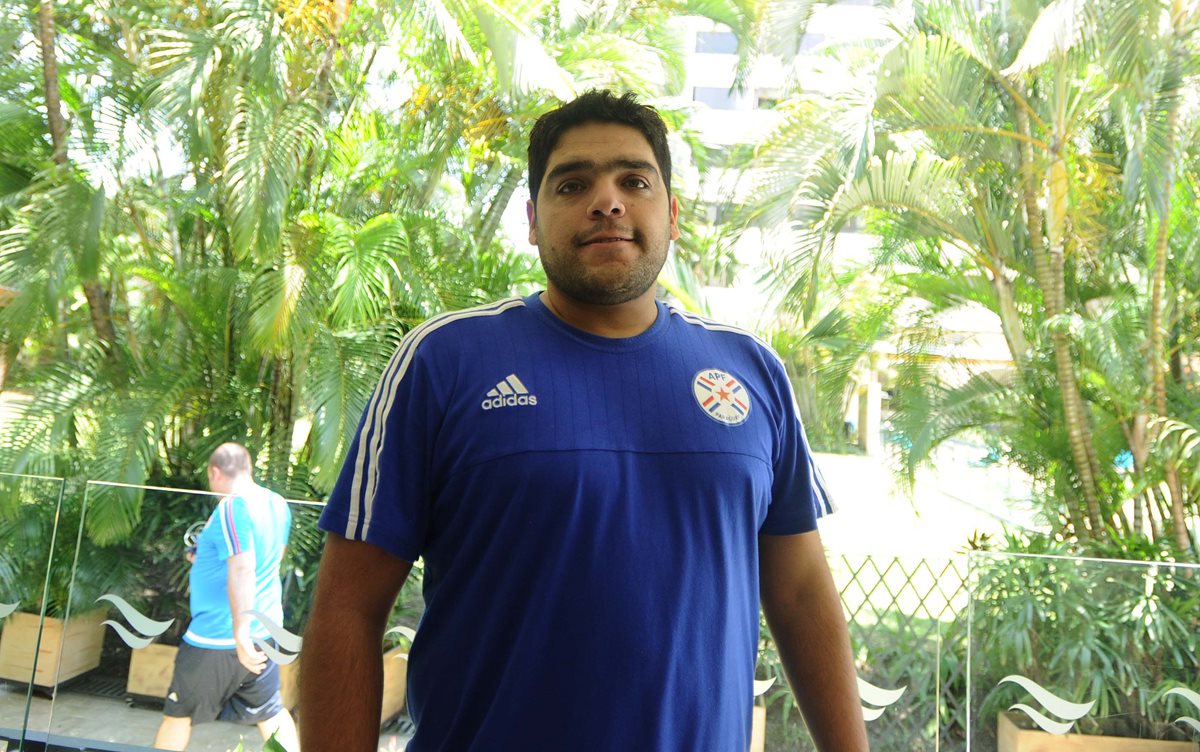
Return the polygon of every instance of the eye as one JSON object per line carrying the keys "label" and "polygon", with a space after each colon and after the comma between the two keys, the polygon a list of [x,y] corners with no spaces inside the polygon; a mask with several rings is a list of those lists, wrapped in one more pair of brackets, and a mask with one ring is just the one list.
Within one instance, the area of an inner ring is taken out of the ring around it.
{"label": "eye", "polygon": [[639,176],[630,176],[625,181],[625,185],[628,187],[638,189],[648,189],[650,186],[649,182],[645,179]]}
{"label": "eye", "polygon": [[575,180],[566,180],[558,185],[555,192],[563,195],[577,193],[583,189],[583,185],[581,181]]}

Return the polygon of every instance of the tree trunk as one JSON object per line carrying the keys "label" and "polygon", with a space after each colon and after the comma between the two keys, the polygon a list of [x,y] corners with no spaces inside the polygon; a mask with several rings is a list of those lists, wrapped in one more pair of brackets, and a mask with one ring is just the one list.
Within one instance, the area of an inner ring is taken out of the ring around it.
{"label": "tree trunk", "polygon": [[492,241],[499,229],[504,212],[508,205],[520,182],[522,176],[520,170],[514,168],[509,170],[503,179],[491,203],[483,217],[476,237],[477,247],[481,250],[485,249]]}
{"label": "tree trunk", "polygon": [[[1147,432],[1148,416],[1139,414],[1134,416],[1130,425],[1122,424],[1122,428],[1125,435],[1133,458],[1134,472],[1135,477],[1142,477],[1144,473],[1146,462],[1149,456],[1149,446],[1147,442]],[[1134,532],[1140,535],[1145,528],[1147,520],[1145,515],[1153,508],[1154,500],[1151,492],[1148,490],[1135,498],[1135,509]],[[1157,533],[1151,523],[1151,540],[1157,539]]]}
{"label": "tree trunk", "polygon": [[1161,530],[1156,517],[1155,508],[1155,503],[1156,499],[1153,493],[1146,494],[1146,504],[1147,520],[1150,530],[1150,539],[1154,541],[1158,540],[1161,534]]}
{"label": "tree trunk", "polygon": [[[1064,414],[1070,447],[1087,507],[1089,521],[1095,534],[1100,534],[1104,516],[1100,508],[1096,482],[1097,468],[1086,407],[1078,388],[1069,338],[1059,325],[1051,330],[1057,376],[1062,394]],[[1057,155],[1049,168],[1049,203],[1052,213],[1047,224],[1049,239],[1047,264],[1049,275],[1042,293],[1054,301],[1045,303],[1048,320],[1066,313],[1064,288],[1065,280],[1064,217],[1068,188],[1065,161]]]}
{"label": "tree trunk", "polygon": [[1002,331],[1014,362],[1017,366],[1019,371],[1024,370],[1028,357],[1030,346],[1022,328],[1020,315],[1017,310],[1013,293],[1013,283],[1003,275],[1004,265],[998,260],[998,269],[991,281],[997,300],[997,310],[1001,323]]}
{"label": "tree trunk", "polygon": [[[1020,148],[1024,206],[1030,244],[1047,319],[1052,319],[1064,313],[1064,277],[1063,226],[1068,187],[1065,163],[1060,155],[1054,154],[1048,173],[1050,218],[1046,225],[1050,239],[1049,248],[1042,239],[1044,220],[1037,200],[1041,189],[1035,178],[1032,145],[1024,139]],[[1095,456],[1089,422],[1075,376],[1068,337],[1056,326],[1051,333],[1057,376],[1063,399],[1063,407],[1070,449],[1087,510],[1087,520],[1090,530],[1077,530],[1081,536],[1102,535],[1104,516],[1100,509],[1095,477]],[[1029,137],[1030,127],[1027,114],[1018,108],[1016,114],[1019,131]]]}
{"label": "tree trunk", "polygon": [[1068,518],[1075,531],[1075,534],[1081,538],[1086,538],[1093,534],[1090,531],[1090,524],[1084,518],[1083,514],[1079,508],[1077,499],[1073,498],[1073,493],[1065,493],[1064,497],[1067,501],[1066,507],[1067,507]]}
{"label": "tree trunk", "polygon": [[110,360],[115,362],[117,356],[116,351],[117,337],[112,317],[109,295],[102,285],[96,281],[85,281],[82,286],[89,307],[89,311],[94,331],[104,346]]}
{"label": "tree trunk", "polygon": [[[1162,204],[1159,208],[1159,219],[1155,242],[1155,260],[1151,283],[1151,303],[1148,326],[1149,364],[1154,402],[1153,411],[1160,417],[1167,417],[1166,382],[1168,367],[1165,350],[1164,302],[1166,265],[1169,253],[1170,221],[1175,174],[1176,131],[1179,125],[1179,105],[1175,104],[1168,113],[1163,157],[1164,161]],[[1190,545],[1185,516],[1183,490],[1174,462],[1168,459],[1164,470],[1171,501],[1171,516],[1175,542],[1180,551],[1186,551]]]}
{"label": "tree trunk", "polygon": [[38,9],[38,34],[42,55],[47,122],[54,150],[53,159],[59,165],[67,165],[66,142],[66,128],[61,109],[61,98],[55,49],[55,29],[53,0],[41,0]]}
{"label": "tree trunk", "polygon": [[[56,27],[55,26],[53,0],[41,0],[38,9],[38,39],[41,47],[47,123],[54,150],[53,161],[62,167],[68,165],[66,126],[62,113],[62,106],[55,46]],[[94,331],[104,347],[111,361],[115,362],[117,337],[112,319],[111,308],[108,294],[96,280],[84,280],[82,284]]]}
{"label": "tree trunk", "polygon": [[270,481],[278,486],[285,485],[289,474],[292,435],[293,431],[293,399],[292,370],[290,362],[285,357],[275,357],[272,366],[272,385],[269,410],[269,451],[268,474]]}

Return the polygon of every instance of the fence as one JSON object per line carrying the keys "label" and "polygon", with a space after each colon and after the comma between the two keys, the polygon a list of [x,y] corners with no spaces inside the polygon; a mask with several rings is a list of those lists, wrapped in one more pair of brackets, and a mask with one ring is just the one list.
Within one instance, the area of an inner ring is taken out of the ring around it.
{"label": "fence", "polygon": [[[1112,733],[1182,745],[1169,748],[1197,752],[1200,718],[1200,567],[1169,562],[1118,562],[975,552],[955,557],[900,558],[833,553],[830,560],[855,645],[864,715],[875,752],[959,751],[1006,752],[1004,734],[1087,734],[1099,739]],[[97,728],[121,744],[146,744],[146,734],[102,708],[90,714],[54,713],[63,692],[35,703],[34,685],[80,691],[82,683],[70,683],[71,672],[116,681],[118,700],[129,695],[135,659],[147,659],[150,642],[179,631],[186,566],[178,556],[187,527],[206,517],[214,501],[208,493],[89,482],[76,490],[60,479],[0,475],[0,497],[9,505],[0,516],[0,618],[8,617],[0,641],[0,669],[16,679],[0,696],[0,740],[11,729],[96,738]],[[291,643],[307,613],[320,540],[315,528],[315,506],[294,501],[292,539],[284,577],[286,601],[282,660],[294,660],[300,642]],[[767,749],[812,749],[796,713],[787,713],[791,695],[782,685],[768,693]],[[93,628],[88,637],[33,614],[34,631],[13,625],[31,622],[20,610],[44,611]],[[396,615],[415,624],[414,588],[408,588]],[[63,658],[46,663],[43,647],[64,646]],[[779,673],[766,649],[760,671]],[[23,629],[27,644],[22,652],[11,646]],[[196,749],[227,750],[221,741]],[[104,541],[104,531],[127,530]]]}

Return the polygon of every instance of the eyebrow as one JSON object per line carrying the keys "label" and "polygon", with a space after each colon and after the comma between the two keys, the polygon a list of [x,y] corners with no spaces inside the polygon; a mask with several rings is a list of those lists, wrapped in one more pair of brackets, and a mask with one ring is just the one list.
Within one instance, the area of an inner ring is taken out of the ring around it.
{"label": "eyebrow", "polygon": [[582,171],[597,172],[610,172],[620,170],[638,170],[651,172],[655,177],[659,177],[658,171],[653,163],[643,160],[623,158],[618,158],[602,164],[598,164],[592,160],[584,159],[561,163],[553,168],[545,177],[545,183],[549,183],[555,178],[563,174]]}

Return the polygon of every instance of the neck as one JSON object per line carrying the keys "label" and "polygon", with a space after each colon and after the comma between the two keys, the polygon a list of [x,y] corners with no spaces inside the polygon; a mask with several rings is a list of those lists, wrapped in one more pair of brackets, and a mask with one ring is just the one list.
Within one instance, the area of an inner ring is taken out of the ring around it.
{"label": "neck", "polygon": [[637,298],[620,304],[604,305],[582,303],[566,296],[551,286],[539,296],[554,315],[569,325],[595,335],[611,338],[626,338],[638,335],[650,328],[657,317],[654,286]]}
{"label": "neck", "polygon": [[247,475],[233,480],[229,486],[229,495],[242,495],[256,487],[256,484],[251,476]]}

